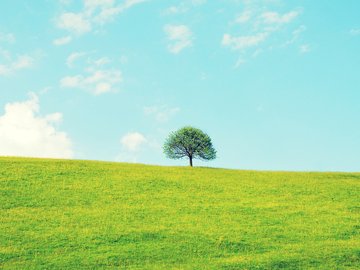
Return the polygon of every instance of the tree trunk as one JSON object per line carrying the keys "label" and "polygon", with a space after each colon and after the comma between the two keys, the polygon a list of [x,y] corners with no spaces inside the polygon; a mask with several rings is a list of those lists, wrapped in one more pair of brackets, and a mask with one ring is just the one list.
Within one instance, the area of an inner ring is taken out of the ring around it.
{"label": "tree trunk", "polygon": [[193,167],[192,156],[189,157],[190,165],[192,167]]}

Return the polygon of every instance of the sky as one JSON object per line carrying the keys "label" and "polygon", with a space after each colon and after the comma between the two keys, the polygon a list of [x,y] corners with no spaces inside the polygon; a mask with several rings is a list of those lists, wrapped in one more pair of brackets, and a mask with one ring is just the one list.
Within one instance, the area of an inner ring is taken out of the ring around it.
{"label": "sky", "polygon": [[187,125],[198,127],[210,136],[217,151],[217,159],[209,162],[194,161],[194,165],[241,169],[315,171],[360,171],[360,1],[266,0],[72,0],[9,0],[0,2],[0,156],[24,156],[98,160],[167,165],[188,165],[188,160],[169,160],[163,155],[162,146],[169,133]]}

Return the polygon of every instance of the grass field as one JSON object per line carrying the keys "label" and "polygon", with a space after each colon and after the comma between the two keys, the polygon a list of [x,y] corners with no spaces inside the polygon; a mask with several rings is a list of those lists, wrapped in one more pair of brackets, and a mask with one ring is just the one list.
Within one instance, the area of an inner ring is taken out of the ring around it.
{"label": "grass field", "polygon": [[0,268],[5,269],[221,269],[360,269],[360,174],[350,173],[304,173],[241,171],[209,168],[163,167],[104,162],[9,158],[0,158]]}

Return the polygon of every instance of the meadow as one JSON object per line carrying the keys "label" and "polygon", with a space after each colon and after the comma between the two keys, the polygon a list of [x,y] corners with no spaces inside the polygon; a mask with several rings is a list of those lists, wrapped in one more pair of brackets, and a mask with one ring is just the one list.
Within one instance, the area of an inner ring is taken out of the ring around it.
{"label": "meadow", "polygon": [[13,158],[2,157],[0,161],[0,269],[7,269],[321,269],[360,269],[360,173],[273,172],[232,170],[208,168],[168,167],[106,162]]}

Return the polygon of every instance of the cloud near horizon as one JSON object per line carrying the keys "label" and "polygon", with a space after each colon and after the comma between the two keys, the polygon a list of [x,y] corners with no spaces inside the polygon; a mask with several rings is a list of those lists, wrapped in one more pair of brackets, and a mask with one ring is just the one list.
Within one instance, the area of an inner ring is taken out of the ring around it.
{"label": "cloud near horizon", "polygon": [[131,152],[135,152],[139,151],[141,146],[147,142],[147,140],[144,135],[138,132],[133,132],[127,134],[121,138],[121,144],[124,148],[126,150]]}
{"label": "cloud near horizon", "polygon": [[7,156],[39,157],[54,158],[73,158],[72,144],[70,139],[66,133],[58,130],[57,124],[61,122],[62,118],[62,113],[55,113],[43,116],[39,115],[40,107],[38,97],[34,94],[30,94],[30,98],[26,101],[9,103],[5,104],[5,111],[4,115],[0,116],[0,155]]}
{"label": "cloud near horizon", "polygon": [[143,150],[144,149],[142,148],[148,144],[148,140],[142,133],[138,132],[130,132],[121,137],[120,142],[122,150],[121,151],[114,160],[119,161],[126,162],[130,162],[134,163],[137,162],[140,154]]}

